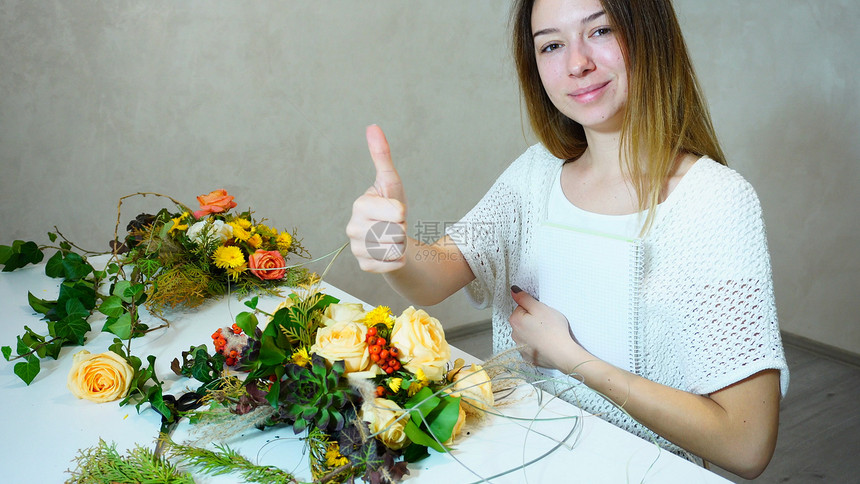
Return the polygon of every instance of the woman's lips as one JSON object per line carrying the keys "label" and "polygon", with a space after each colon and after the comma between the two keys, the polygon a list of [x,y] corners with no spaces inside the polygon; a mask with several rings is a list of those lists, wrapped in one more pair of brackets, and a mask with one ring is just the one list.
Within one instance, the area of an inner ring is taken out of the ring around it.
{"label": "woman's lips", "polygon": [[611,81],[607,81],[605,82],[593,84],[584,88],[576,90],[570,93],[569,96],[579,103],[586,103],[591,101],[598,97],[603,93],[604,89]]}

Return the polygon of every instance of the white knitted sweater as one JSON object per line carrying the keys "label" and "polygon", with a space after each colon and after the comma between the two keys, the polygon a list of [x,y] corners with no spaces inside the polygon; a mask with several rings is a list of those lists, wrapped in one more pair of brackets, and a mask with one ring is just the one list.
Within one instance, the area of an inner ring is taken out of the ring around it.
{"label": "white knitted sweater", "polygon": [[[784,397],[790,379],[780,339],[773,293],[771,267],[759,201],[752,187],[738,173],[707,158],[701,158],[688,171],[664,203],[658,207],[655,223],[644,239],[645,264],[640,305],[640,360],[636,365],[644,378],[695,394],[709,394],[768,368],[781,372],[781,391]],[[548,197],[562,161],[552,155],[541,145],[534,145],[509,166],[485,196],[462,220],[448,229],[477,278],[465,288],[470,299],[478,307],[492,306],[494,352],[514,347],[508,320],[515,306],[509,288],[515,284],[538,298],[540,294],[535,248],[537,229],[546,218]],[[645,428],[586,387],[578,384],[576,389],[563,392],[559,396],[647,440],[657,440],[663,447],[692,459],[698,460]]]}

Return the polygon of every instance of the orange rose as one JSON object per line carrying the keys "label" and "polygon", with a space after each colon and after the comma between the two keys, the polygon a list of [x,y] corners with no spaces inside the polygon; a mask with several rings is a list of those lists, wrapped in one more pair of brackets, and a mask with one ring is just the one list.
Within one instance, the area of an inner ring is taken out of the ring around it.
{"label": "orange rose", "polygon": [[194,217],[198,219],[206,215],[224,212],[237,206],[237,203],[233,201],[234,197],[228,195],[226,190],[222,189],[211,191],[208,195],[200,195],[197,198],[201,208],[193,213]]}
{"label": "orange rose", "polygon": [[286,262],[279,251],[267,251],[259,249],[250,255],[248,261],[250,272],[261,280],[278,280],[283,278],[286,272]]}

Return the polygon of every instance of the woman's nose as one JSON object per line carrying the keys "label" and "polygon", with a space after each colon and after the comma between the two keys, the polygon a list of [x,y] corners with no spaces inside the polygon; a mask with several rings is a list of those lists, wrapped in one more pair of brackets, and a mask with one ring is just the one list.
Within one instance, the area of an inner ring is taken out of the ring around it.
{"label": "woman's nose", "polygon": [[581,77],[592,71],[595,67],[591,58],[590,52],[588,51],[587,47],[580,44],[572,44],[568,50],[567,68],[569,77]]}

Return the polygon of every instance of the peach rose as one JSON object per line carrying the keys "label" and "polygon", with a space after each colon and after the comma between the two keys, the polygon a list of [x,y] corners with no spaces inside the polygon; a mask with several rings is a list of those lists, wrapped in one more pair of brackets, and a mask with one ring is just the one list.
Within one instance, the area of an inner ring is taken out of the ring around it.
{"label": "peach rose", "polygon": [[323,313],[321,320],[323,325],[328,326],[332,325],[338,322],[348,321],[353,322],[360,322],[364,317],[366,313],[361,303],[337,303],[328,305]]}
{"label": "peach rose", "polygon": [[461,406],[468,414],[480,414],[482,410],[486,410],[494,405],[494,399],[491,382],[489,376],[481,366],[472,364],[467,368],[465,367],[456,372],[451,380],[453,382],[452,395],[461,397]]}
{"label": "peach rose", "polygon": [[286,262],[279,251],[267,251],[259,249],[249,256],[248,264],[251,273],[262,280],[278,280],[283,278],[286,272]]}
{"label": "peach rose", "polygon": [[367,402],[363,404],[359,412],[359,418],[368,423],[370,429],[383,444],[387,447],[394,450],[400,449],[409,443],[405,431],[405,426],[409,418],[404,416],[398,420],[406,412],[393,401],[382,398],[376,398],[371,402]]}
{"label": "peach rose", "polygon": [[72,367],[68,376],[67,385],[70,391],[79,398],[101,403],[112,401],[122,398],[126,395],[135,371],[124,358],[111,350],[101,354],[92,354],[86,350],[81,350],[73,356]]}
{"label": "peach rose", "polygon": [[427,378],[434,381],[440,380],[443,376],[445,367],[451,356],[451,350],[445,338],[441,323],[435,318],[431,317],[427,312],[410,306],[401,315],[396,318],[390,338],[391,345],[397,347],[401,354],[400,359],[404,362],[403,366],[410,372],[415,373],[421,368]]}
{"label": "peach rose", "polygon": [[329,326],[318,328],[315,343],[311,348],[311,352],[320,355],[330,363],[343,360],[345,364],[345,372],[349,373],[367,370],[370,365],[370,356],[365,339],[367,331],[367,327],[361,323],[342,321]]}
{"label": "peach rose", "polygon": [[215,213],[221,213],[237,206],[237,203],[233,201],[234,197],[227,194],[227,190],[219,189],[213,191],[206,195],[196,196],[200,206],[200,210],[193,212],[193,216],[198,219],[203,216]]}

